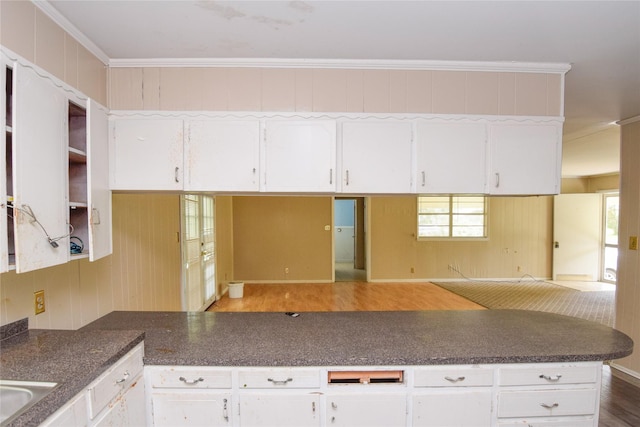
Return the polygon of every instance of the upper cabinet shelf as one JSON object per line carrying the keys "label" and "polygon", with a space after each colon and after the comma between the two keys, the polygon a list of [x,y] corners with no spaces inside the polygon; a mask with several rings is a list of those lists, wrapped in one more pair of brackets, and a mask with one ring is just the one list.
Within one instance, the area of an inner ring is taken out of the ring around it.
{"label": "upper cabinet shelf", "polygon": [[562,118],[530,116],[410,115],[264,113],[200,113],[194,118],[187,112],[114,112],[111,116],[111,186],[113,190],[158,191],[195,191],[244,193],[347,194],[479,194],[524,195],[557,194],[560,188],[560,169]]}

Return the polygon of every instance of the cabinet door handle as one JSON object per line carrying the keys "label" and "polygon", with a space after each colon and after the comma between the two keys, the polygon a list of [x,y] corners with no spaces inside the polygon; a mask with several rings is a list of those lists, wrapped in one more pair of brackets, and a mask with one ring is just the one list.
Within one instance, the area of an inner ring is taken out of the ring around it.
{"label": "cabinet door handle", "polygon": [[444,376],[445,380],[450,381],[448,382],[455,383],[460,382],[465,380],[465,378],[464,376],[460,376],[456,378],[448,377],[450,376]]}
{"label": "cabinet door handle", "polygon": [[558,375],[560,374],[553,376],[553,377],[542,374],[539,377],[539,378],[544,379],[550,382],[556,382],[560,380],[562,376],[563,375]]}
{"label": "cabinet door handle", "polygon": [[223,399],[223,418],[228,422],[229,420],[227,406],[228,401],[225,397],[225,399]]}
{"label": "cabinet door handle", "polygon": [[179,180],[179,167],[175,167],[174,176],[175,182],[177,183],[181,182]]}
{"label": "cabinet door handle", "polygon": [[332,167],[331,169],[330,167],[330,177],[329,184],[332,185],[333,171]]}
{"label": "cabinet door handle", "polygon": [[349,170],[346,170],[346,184],[348,187],[349,183]]}
{"label": "cabinet door handle", "polygon": [[495,186],[497,189],[500,185],[500,175],[499,173],[495,173]]}
{"label": "cabinet door handle", "polygon": [[128,371],[125,371],[122,378],[119,379],[114,382],[117,384],[121,384],[125,382],[127,380],[130,375]]}
{"label": "cabinet door handle", "polygon": [[312,402],[312,412],[315,413],[316,411],[316,403],[314,402]]}
{"label": "cabinet door handle", "polygon": [[545,403],[542,403],[539,405],[547,409],[551,409],[559,407],[559,403],[554,403],[550,405]]}
{"label": "cabinet door handle", "polygon": [[188,380],[184,377],[180,376],[182,377],[179,377],[179,380],[188,385],[193,385],[198,383],[199,382],[203,382],[204,380],[204,378],[200,377],[196,379],[192,380]]}
{"label": "cabinet door handle", "polygon": [[293,379],[292,378],[288,378],[284,380],[275,380],[271,378],[268,378],[267,380],[275,385],[285,385],[288,383],[293,381]]}
{"label": "cabinet door handle", "polygon": [[426,184],[426,175],[425,171],[423,171],[421,172],[422,178],[422,186],[423,188]]}

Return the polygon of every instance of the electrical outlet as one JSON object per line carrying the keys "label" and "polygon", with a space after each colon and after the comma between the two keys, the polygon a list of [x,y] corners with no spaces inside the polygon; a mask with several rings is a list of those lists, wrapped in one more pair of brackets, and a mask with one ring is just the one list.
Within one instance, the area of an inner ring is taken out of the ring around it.
{"label": "electrical outlet", "polygon": [[411,267],[410,270],[411,273],[415,273],[415,271],[414,267]]}
{"label": "electrical outlet", "polygon": [[45,312],[45,299],[44,290],[39,290],[41,291],[34,292],[34,302],[35,314],[37,315],[42,313]]}
{"label": "electrical outlet", "polygon": [[284,270],[285,274],[289,274],[289,268],[287,267],[286,266]]}

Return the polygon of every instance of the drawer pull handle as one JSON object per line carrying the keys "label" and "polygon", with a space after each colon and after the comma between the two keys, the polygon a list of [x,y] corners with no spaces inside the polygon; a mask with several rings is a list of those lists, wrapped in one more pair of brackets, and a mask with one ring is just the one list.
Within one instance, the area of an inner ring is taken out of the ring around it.
{"label": "drawer pull handle", "polygon": [[460,382],[465,380],[465,377],[463,376],[459,376],[461,377],[454,378],[447,376],[446,375],[445,380],[446,380],[452,383],[455,383]]}
{"label": "drawer pull handle", "polygon": [[288,383],[293,381],[293,379],[292,378],[288,378],[285,380],[275,380],[271,378],[268,378],[267,380],[275,385],[285,385]]}
{"label": "drawer pull handle", "polygon": [[179,377],[179,380],[183,382],[188,385],[193,385],[198,383],[199,382],[203,382],[204,380],[204,378],[200,377],[194,380],[187,380],[187,379],[183,377]]}
{"label": "drawer pull handle", "polygon": [[562,376],[563,375],[558,375],[560,374],[553,376],[553,377],[542,374],[539,377],[539,378],[544,379],[550,382],[556,382],[560,380]]}
{"label": "drawer pull handle", "polygon": [[116,384],[121,384],[125,382],[128,378],[130,374],[129,373],[128,371],[125,371],[122,378],[115,381]]}
{"label": "drawer pull handle", "polygon": [[549,405],[545,403],[541,403],[540,406],[545,407],[543,408],[550,409],[556,408],[560,405],[558,403],[554,403],[551,405]]}

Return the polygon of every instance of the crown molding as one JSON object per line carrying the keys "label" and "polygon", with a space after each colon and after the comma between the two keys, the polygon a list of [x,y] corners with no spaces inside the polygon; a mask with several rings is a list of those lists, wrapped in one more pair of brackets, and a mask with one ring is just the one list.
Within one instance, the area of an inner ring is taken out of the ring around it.
{"label": "crown molding", "polygon": [[94,55],[102,62],[107,65],[110,63],[110,59],[107,54],[77,28],[46,0],[32,0],[35,6],[39,8],[42,12],[50,18],[84,47]]}
{"label": "crown molding", "polygon": [[161,58],[159,59],[113,59],[109,60],[109,66],[116,68],[139,67],[243,67],[256,68],[324,68],[347,69],[378,69],[401,70],[436,70],[459,71],[523,72],[564,74],[571,69],[571,65],[567,63],[502,62],[425,60],[370,60],[348,59],[308,59],[286,58]]}

